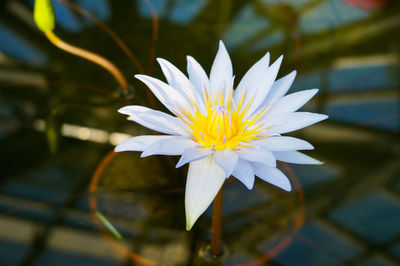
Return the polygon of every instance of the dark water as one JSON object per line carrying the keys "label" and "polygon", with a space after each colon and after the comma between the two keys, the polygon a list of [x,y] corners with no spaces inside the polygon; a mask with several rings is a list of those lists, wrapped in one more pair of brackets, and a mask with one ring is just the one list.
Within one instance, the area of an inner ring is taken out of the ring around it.
{"label": "dark water", "polygon": [[[2,0],[0,4],[0,172],[0,265],[137,265],[146,264],[183,265],[203,265],[207,263],[197,254],[209,242],[210,210],[205,213],[190,232],[185,232],[184,199],[185,169],[173,169],[177,158],[152,157],[141,160],[136,152],[117,154],[108,153],[128,134],[137,135],[147,132],[115,111],[120,107],[134,103],[148,105],[144,86],[132,76],[142,71],[163,78],[151,52],[172,62],[183,71],[186,67],[185,55],[192,55],[209,71],[220,39],[224,40],[232,59],[237,81],[251,65],[269,50],[273,59],[286,55],[279,75],[283,76],[296,68],[299,74],[290,92],[317,87],[321,92],[304,109],[328,114],[331,119],[291,134],[310,141],[317,149],[310,154],[327,163],[321,166],[278,165],[290,178],[295,190],[287,193],[258,180],[251,192],[231,177],[224,189],[223,235],[227,256],[213,264],[330,265],[398,265],[400,261],[400,173],[399,36],[400,17],[398,1],[382,0],[295,0],[214,1],[162,0],[152,1],[153,13],[145,0],[130,1],[78,0],[72,2],[94,15],[124,42],[141,66],[136,66],[130,54],[123,51],[102,27],[70,6],[53,1],[57,16],[56,34],[66,41],[104,56],[117,65],[130,84],[130,93],[124,94],[110,74],[94,64],[57,49],[36,28],[31,17],[33,0]],[[105,218],[124,239],[117,241],[106,227]]]}

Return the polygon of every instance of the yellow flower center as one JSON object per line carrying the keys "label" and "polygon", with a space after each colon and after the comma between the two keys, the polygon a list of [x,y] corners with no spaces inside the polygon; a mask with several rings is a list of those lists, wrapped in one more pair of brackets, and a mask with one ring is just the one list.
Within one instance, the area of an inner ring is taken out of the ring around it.
{"label": "yellow flower center", "polygon": [[190,132],[193,140],[198,143],[200,147],[207,148],[211,148],[214,150],[222,150],[226,148],[233,149],[238,149],[247,146],[249,141],[265,137],[266,136],[259,136],[260,132],[266,129],[261,123],[257,123],[259,119],[265,114],[267,107],[262,110],[257,114],[249,119],[245,120],[244,117],[252,101],[251,99],[242,111],[241,108],[245,95],[243,94],[238,105],[234,106],[232,99],[233,90],[231,88],[229,95],[228,103],[224,106],[224,96],[222,92],[218,99],[215,93],[212,98],[204,90],[204,98],[206,105],[206,113],[202,114],[191,99],[191,102],[195,110],[193,115],[187,110],[181,110],[181,118],[190,128]]}

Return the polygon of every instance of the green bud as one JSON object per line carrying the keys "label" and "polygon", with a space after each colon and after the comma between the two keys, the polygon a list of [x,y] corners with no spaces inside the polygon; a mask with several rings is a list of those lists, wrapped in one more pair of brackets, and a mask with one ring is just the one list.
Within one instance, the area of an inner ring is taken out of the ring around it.
{"label": "green bud", "polygon": [[51,0],[35,0],[34,9],[34,20],[37,26],[40,30],[44,32],[53,30],[55,26],[55,16]]}

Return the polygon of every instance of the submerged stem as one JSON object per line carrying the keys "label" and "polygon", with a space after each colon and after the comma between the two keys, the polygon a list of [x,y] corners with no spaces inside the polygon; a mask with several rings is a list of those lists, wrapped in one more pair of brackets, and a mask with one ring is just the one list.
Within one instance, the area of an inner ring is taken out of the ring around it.
{"label": "submerged stem", "polygon": [[222,221],[222,207],[223,191],[223,187],[221,187],[221,188],[216,196],[213,201],[212,214],[211,240],[211,252],[213,256],[218,256],[222,255],[221,230],[222,228],[221,223],[222,225],[221,219]]}
{"label": "submerged stem", "polygon": [[59,38],[51,31],[46,31],[45,33],[48,39],[57,47],[70,53],[81,57],[91,61],[101,66],[105,69],[112,74],[121,87],[126,93],[129,91],[127,82],[122,74],[115,65],[108,60],[103,57],[75,46],[69,44],[65,42]]}

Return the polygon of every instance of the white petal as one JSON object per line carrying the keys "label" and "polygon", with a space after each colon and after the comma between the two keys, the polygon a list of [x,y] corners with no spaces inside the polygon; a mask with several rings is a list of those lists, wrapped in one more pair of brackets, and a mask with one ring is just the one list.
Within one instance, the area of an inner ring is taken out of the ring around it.
{"label": "white petal", "polygon": [[218,150],[214,152],[213,158],[216,164],[222,168],[225,172],[227,178],[231,175],[236,166],[237,160],[238,162],[239,157],[235,152],[229,149],[225,149],[221,151]]}
{"label": "white petal", "polygon": [[[215,59],[212,66],[210,74],[210,91],[216,90],[218,96],[221,91],[224,91],[224,94],[227,95],[229,94],[229,90],[232,89],[232,80],[233,74],[231,61],[228,53],[222,41],[219,41],[219,48]],[[227,98],[227,96],[224,97]]]}
{"label": "white petal", "polygon": [[116,146],[114,151],[116,152],[129,151],[143,151],[154,143],[160,140],[166,140],[175,138],[175,136],[155,135],[141,135],[143,136],[139,136],[131,138],[123,142],[117,146]]}
{"label": "white petal", "polygon": [[192,107],[179,91],[165,83],[157,79],[144,75],[135,75],[136,78],[140,80],[147,85],[152,92],[160,101],[163,105],[173,113],[177,114],[177,107],[186,107],[192,109]]}
{"label": "white petal", "polygon": [[297,130],[313,124],[319,122],[328,118],[328,116],[323,114],[312,113],[306,112],[296,112],[276,117],[272,120],[264,123],[274,126],[264,131],[265,134],[281,134]]}
{"label": "white petal", "polygon": [[323,163],[309,156],[304,154],[297,151],[287,151],[285,152],[274,152],[275,155],[278,161],[279,160],[285,162],[297,164],[321,164]]}
{"label": "white petal", "polygon": [[312,98],[318,91],[318,89],[309,89],[311,90],[306,90],[294,93],[291,94],[284,97],[272,104],[270,108],[267,112],[265,116],[265,118],[276,117],[274,116],[282,115],[294,112],[296,111]]}
{"label": "white petal", "polygon": [[284,96],[290,88],[295,78],[297,73],[296,71],[292,71],[292,72],[285,76],[275,81],[267,96],[264,100],[264,102],[260,105],[262,106],[266,106],[269,104],[274,102]]}
{"label": "white petal", "polygon": [[271,136],[273,137],[268,137],[261,139],[253,141],[249,144],[253,145],[257,145],[261,147],[270,151],[279,151],[300,150],[310,150],[314,148],[311,144],[304,140],[292,137],[286,136]]}
{"label": "white petal", "polygon": [[281,171],[276,168],[268,166],[264,164],[258,163],[251,163],[252,166],[254,171],[257,176],[265,181],[283,189],[287,191],[291,191],[291,185],[288,179]]}
{"label": "white petal", "polygon": [[250,190],[253,188],[255,178],[253,169],[249,162],[245,160],[241,159],[239,159],[235,169],[232,174],[235,177],[239,180]]}
{"label": "white petal", "polygon": [[181,127],[181,123],[179,123],[180,119],[172,116],[163,112],[151,109],[146,107],[134,105],[124,106],[117,111],[123,114],[129,115],[129,120],[136,122],[146,127],[156,131],[168,134],[176,134],[185,135],[187,134],[186,130]]}
{"label": "white petal", "polygon": [[255,85],[258,86],[258,82],[260,78],[268,68],[269,65],[270,55],[271,54],[267,53],[248,70],[239,83],[235,91],[234,98],[235,102],[239,104],[240,98],[241,98],[243,93],[247,90],[254,87]]}
{"label": "white petal", "polygon": [[204,148],[196,147],[192,147],[194,148],[189,148],[184,151],[181,157],[176,166],[176,168],[178,168],[187,163],[198,160],[202,159],[208,156],[213,152],[211,151],[213,150]]}
{"label": "white petal", "polygon": [[239,154],[240,158],[244,159],[248,161],[255,162],[264,163],[271,166],[275,167],[276,166],[276,162],[275,157],[272,152],[262,148],[256,146],[252,146],[252,147],[241,148],[237,153]]}
{"label": "white petal", "polygon": [[206,73],[199,63],[192,57],[191,56],[187,56],[187,63],[188,61],[187,67],[187,71],[189,75],[189,79],[190,81],[195,87],[198,91],[199,95],[203,96],[203,91],[204,89],[208,90],[209,86],[209,80]]}
{"label": "white petal", "polygon": [[225,173],[213,160],[211,155],[209,157],[190,163],[189,166],[188,174],[185,192],[185,202],[186,224],[186,229],[190,230],[199,217],[208,207],[210,205],[225,181]]}
{"label": "white petal", "polygon": [[[279,70],[283,57],[284,56],[280,56],[268,69],[261,77],[261,80],[259,77],[258,83],[255,88],[256,89],[251,90],[247,90],[246,97],[248,100],[252,100],[251,104],[245,115],[243,119],[246,119],[252,115],[260,106],[269,92],[275,80]],[[246,100],[242,106],[246,106],[247,102]]]}
{"label": "white petal", "polygon": [[152,155],[181,155],[186,149],[191,148],[197,145],[197,143],[187,137],[175,136],[174,138],[168,139],[162,139],[154,143],[150,146],[144,150],[140,157],[144,157]]}
{"label": "white petal", "polygon": [[164,59],[158,58],[157,57],[157,61],[158,61],[167,80],[169,85],[173,87],[180,91],[182,95],[185,95],[190,99],[199,104],[198,100],[202,98],[189,80],[181,71],[168,61]]}

